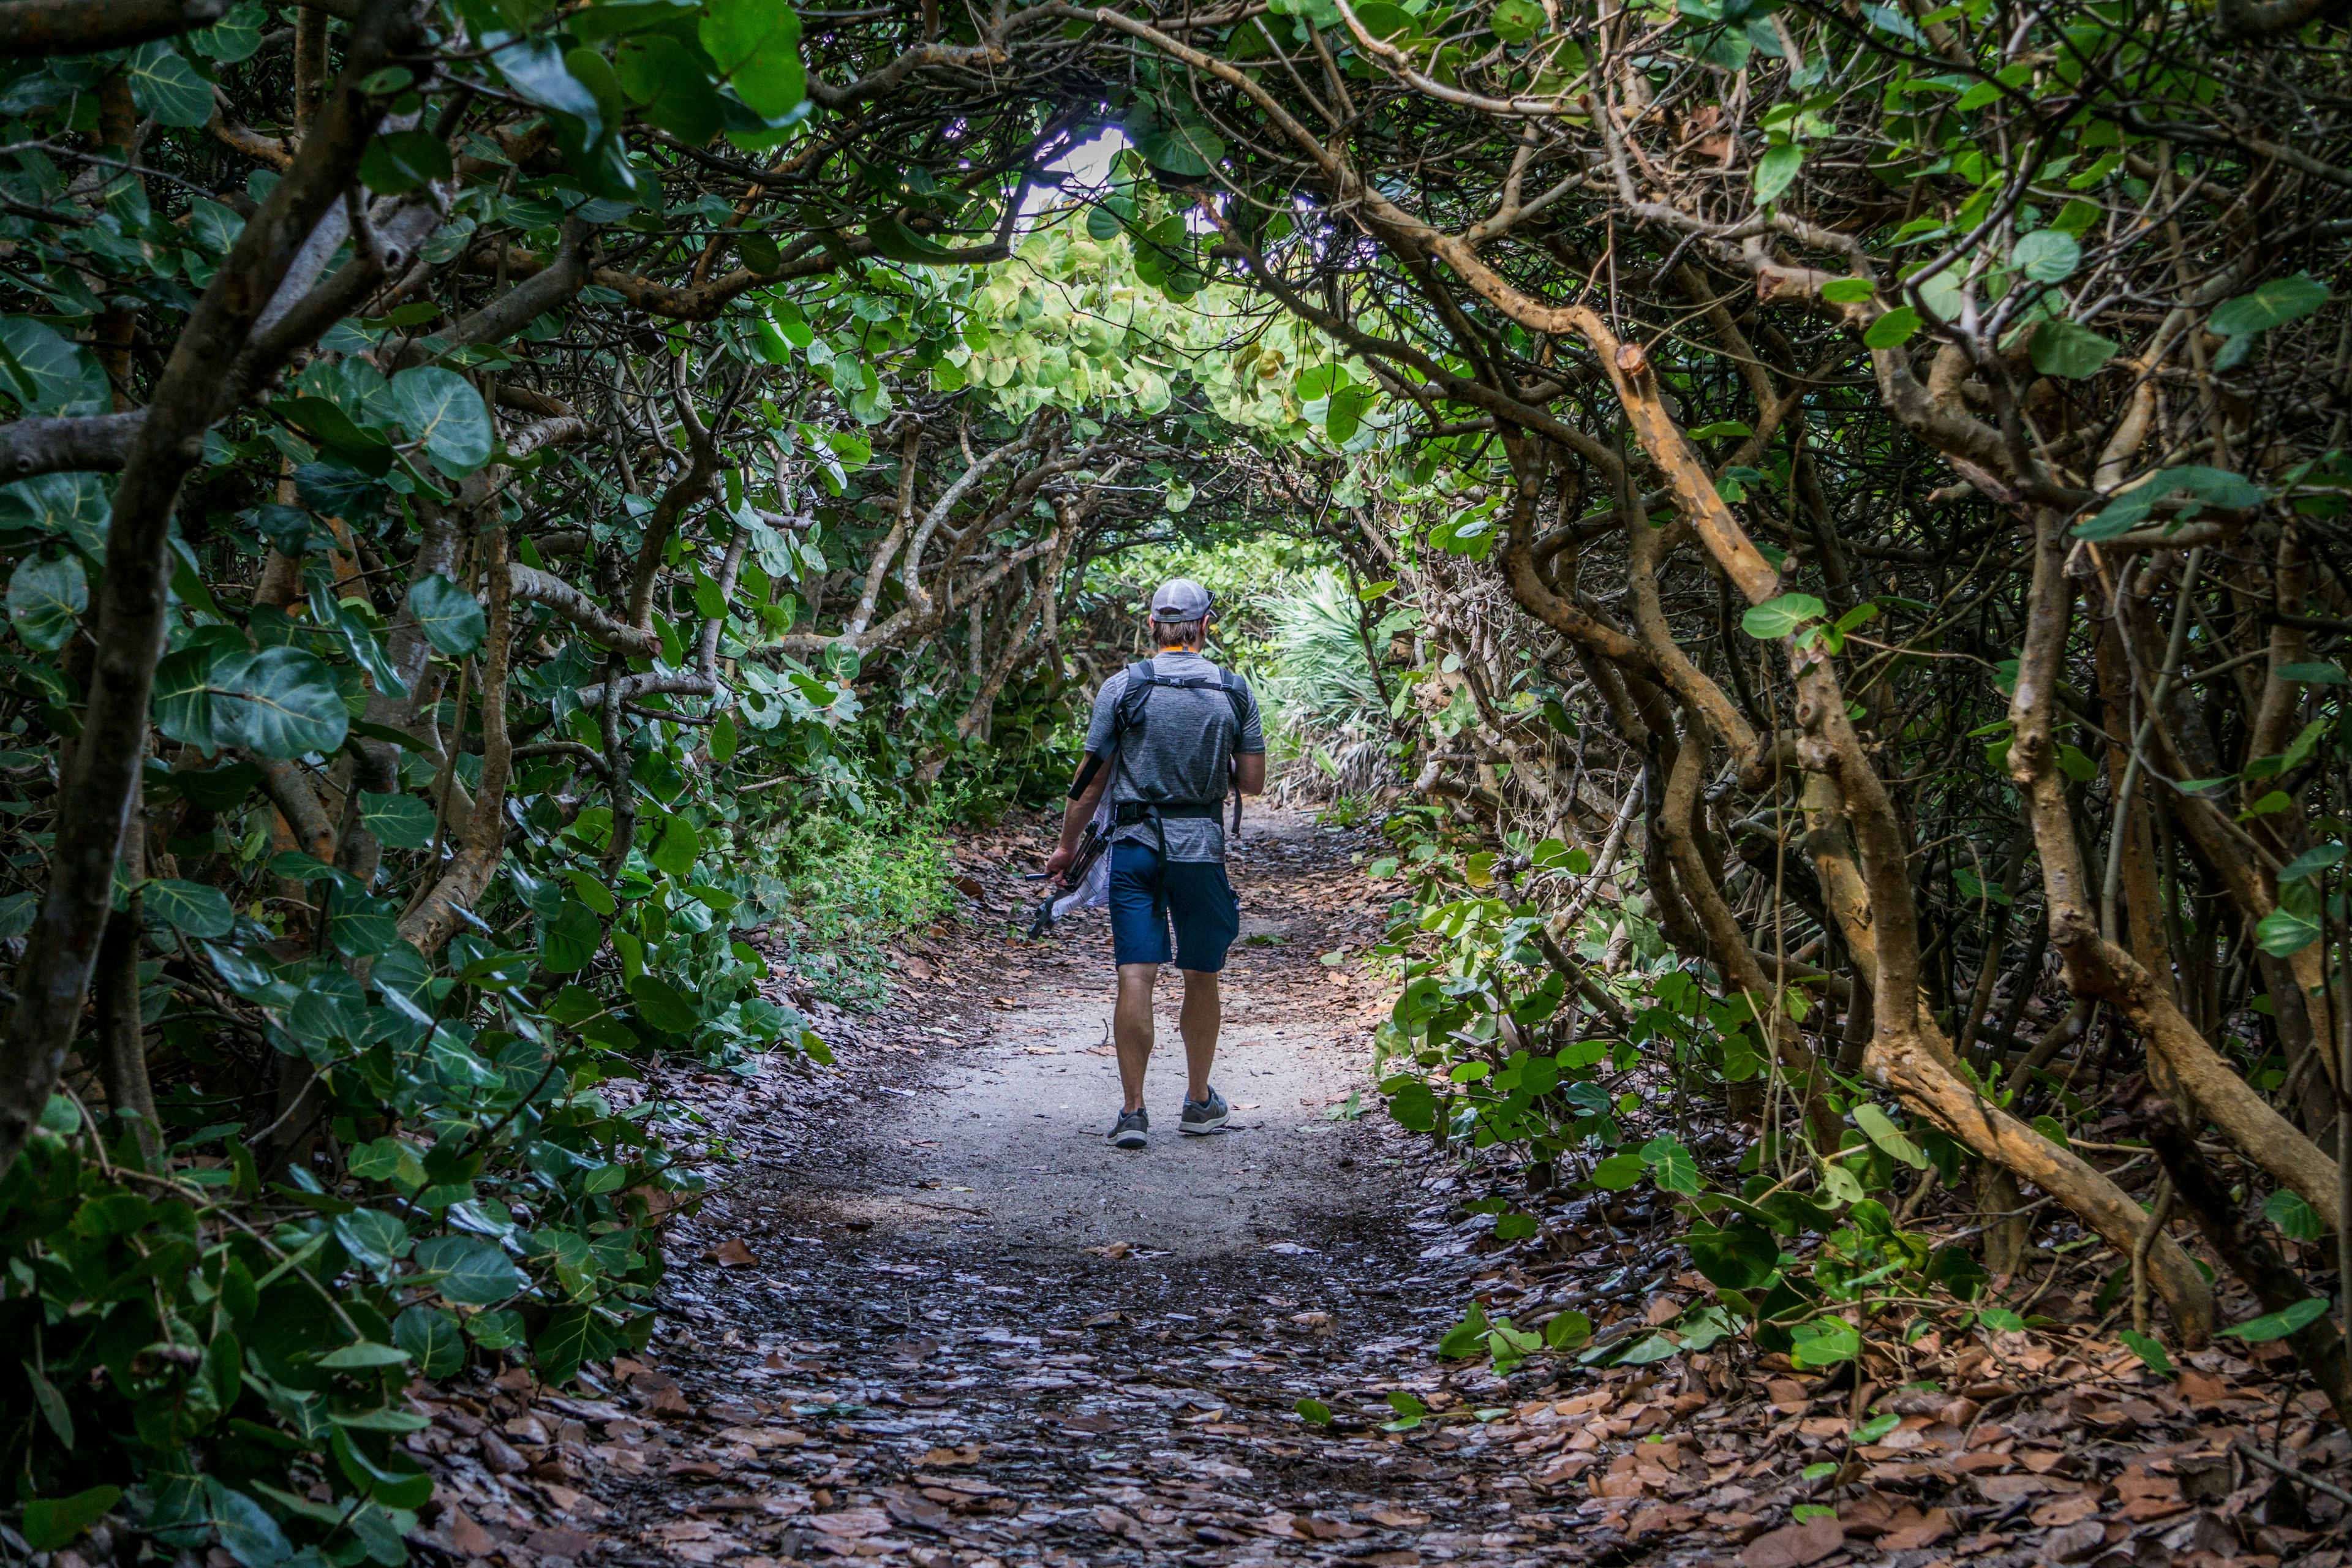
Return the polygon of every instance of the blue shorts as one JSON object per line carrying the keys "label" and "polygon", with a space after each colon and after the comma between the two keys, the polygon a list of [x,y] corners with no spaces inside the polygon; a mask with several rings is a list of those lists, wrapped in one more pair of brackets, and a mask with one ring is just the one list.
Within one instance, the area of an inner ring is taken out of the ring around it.
{"label": "blue shorts", "polygon": [[[1108,904],[1117,964],[1168,963],[1172,955],[1169,926],[1174,924],[1173,959],[1180,970],[1215,973],[1224,966],[1228,949],[1238,933],[1238,903],[1223,864],[1215,862],[1171,862],[1163,869],[1157,847],[1149,842],[1122,841],[1113,844]],[[1156,911],[1157,896],[1164,892],[1164,901]]]}

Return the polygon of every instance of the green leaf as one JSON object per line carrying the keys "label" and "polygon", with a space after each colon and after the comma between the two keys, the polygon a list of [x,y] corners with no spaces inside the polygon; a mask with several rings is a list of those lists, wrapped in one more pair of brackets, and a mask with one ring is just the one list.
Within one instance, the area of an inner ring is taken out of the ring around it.
{"label": "green leaf", "polygon": [[2347,851],[2343,845],[2332,843],[2324,843],[2302,853],[2279,871],[2278,879],[2282,882],[2298,880],[2334,868],[2344,861]]}
{"label": "green leaf", "polygon": [[709,83],[708,73],[679,39],[661,34],[650,33],[625,39],[615,49],[613,63],[616,77],[627,98],[643,108],[645,120],[698,146],[708,143],[725,126],[726,104]]}
{"label": "green leaf", "polygon": [[205,1479],[210,1518],[223,1547],[242,1568],[272,1568],[293,1554],[290,1545],[274,1518],[251,1498],[225,1485],[215,1477]]}
{"label": "green leaf", "polygon": [[400,195],[429,184],[448,182],[455,172],[446,143],[428,131],[410,130],[378,135],[364,149],[359,169],[361,181],[371,190],[382,195]]}
{"label": "green leaf", "polygon": [[449,1236],[421,1242],[415,1250],[414,1260],[419,1268],[441,1277],[434,1287],[444,1299],[453,1304],[487,1307],[506,1300],[528,1283],[508,1256],[494,1243],[477,1237]]}
{"label": "green leaf", "polygon": [[192,881],[173,879],[149,881],[142,889],[145,909],[187,936],[201,938],[226,937],[234,928],[236,915],[228,899],[220,889]]}
{"label": "green leaf", "polygon": [[1427,1407],[1414,1395],[1407,1391],[1396,1390],[1388,1394],[1387,1399],[1392,1409],[1398,1411],[1398,1419],[1383,1424],[1382,1430],[1394,1432],[1411,1430],[1419,1426],[1428,1414]]}
{"label": "green leaf", "polygon": [[1917,310],[1909,305],[1903,305],[1888,310],[1873,321],[1862,335],[1865,346],[1874,350],[1894,349],[1907,342],[1920,329],[1922,320]]}
{"label": "green leaf", "polygon": [[770,121],[778,121],[800,105],[805,96],[805,75],[799,47],[801,29],[799,18],[785,0],[709,0],[698,26],[699,39],[723,76],[730,79],[743,102]]}
{"label": "green leaf", "polygon": [[1849,1437],[1851,1443],[1856,1445],[1868,1445],[1876,1443],[1892,1432],[1901,1424],[1902,1416],[1896,1412],[1888,1412],[1866,1422],[1853,1429]]}
{"label": "green leaf", "polygon": [[1601,1161],[1595,1168],[1591,1180],[1595,1186],[1611,1191],[1618,1191],[1631,1187],[1641,1179],[1645,1168],[1640,1155],[1630,1152],[1619,1152]]}
{"label": "green leaf", "polygon": [[1840,278],[1822,285],[1821,294],[1823,301],[1834,304],[1857,303],[1872,298],[1875,290],[1873,285],[1865,279]]}
{"label": "green leaf", "polygon": [[54,1552],[69,1544],[122,1498],[121,1487],[104,1484],[64,1498],[30,1500],[25,1505],[21,1529],[28,1545],[36,1552]]}
{"label": "green leaf", "polygon": [[1984,1326],[2000,1331],[2022,1332],[2026,1327],[2023,1318],[2014,1311],[2007,1309],[1990,1307],[1982,1310],[1979,1314],[1979,1321]]}
{"label": "green leaf", "polygon": [[698,831],[683,817],[673,816],[669,820],[659,841],[646,858],[654,867],[676,879],[683,879],[690,872],[702,848]]}
{"label": "green leaf", "polygon": [[1656,1184],[1663,1189],[1685,1194],[1696,1194],[1703,1185],[1692,1153],[1679,1140],[1667,1134],[1649,1140],[1640,1151],[1640,1158],[1650,1169]]}
{"label": "green leaf", "polygon": [[408,1352],[422,1375],[431,1378],[445,1378],[457,1372],[464,1364],[466,1352],[461,1326],[457,1318],[448,1312],[419,1305],[406,1308],[393,1323],[394,1342]]}
{"label": "green leaf", "polygon": [[65,1449],[71,1450],[76,1445],[76,1430],[68,1404],[54,1384],[28,1361],[19,1361],[35,1397],[35,1401],[50,1429]]}
{"label": "green leaf", "polygon": [[2283,1235],[2298,1241],[2318,1240],[2325,1232],[2324,1225],[2313,1205],[2292,1190],[2281,1189],[2272,1193],[2265,1200],[2263,1213]]}
{"label": "green leaf", "polygon": [[1548,19],[1543,8],[1532,0],[1499,0],[1489,14],[1489,24],[1496,37],[1507,43],[1515,44],[1525,42],[1545,30]]}
{"label": "green leaf", "polygon": [[32,554],[20,562],[11,578],[6,594],[7,615],[20,639],[35,652],[51,653],[70,642],[89,605],[88,581],[80,560],[72,554],[52,559]]}
{"label": "green leaf", "polygon": [[[931,263],[954,260],[954,251],[918,233],[894,218],[877,217],[866,222],[866,237],[885,258],[912,264]],[[835,364],[847,363],[837,359]]]}
{"label": "green leaf", "polygon": [[436,366],[422,366],[401,371],[390,380],[390,408],[413,440],[422,443],[438,468],[454,478],[462,478],[485,465],[494,447],[494,430],[480,394],[460,374]]}
{"label": "green leaf", "polygon": [[2280,906],[2263,918],[2256,926],[2257,942],[2263,952],[2274,957],[2285,957],[2302,951],[2321,938],[2321,928],[2315,920]]}
{"label": "green leaf", "polygon": [[1856,1124],[1873,1142],[1891,1156],[1916,1169],[1924,1169],[1927,1163],[1926,1155],[1913,1141],[1902,1131],[1877,1105],[1865,1101],[1854,1105],[1853,1114]]}
{"label": "green leaf", "polygon": [[[75,344],[47,324],[25,317],[7,317],[0,322],[0,389],[17,398],[26,414],[44,416],[100,415],[111,409],[111,386],[94,355]],[[64,483],[64,476],[49,476],[42,483]]]}
{"label": "green leaf", "polygon": [[11,531],[35,531],[64,540],[92,559],[103,557],[111,506],[104,485],[98,475],[84,473],[58,473],[39,476],[0,488],[0,528]]}
{"label": "green leaf", "polygon": [[1748,635],[1759,640],[1773,641],[1788,637],[1805,625],[1826,616],[1826,605],[1814,595],[1791,592],[1749,608],[1742,617],[1742,626]]}
{"label": "green leaf", "polygon": [[583,904],[567,900],[555,915],[543,922],[541,948],[541,962],[547,970],[558,973],[573,973],[589,966],[603,941],[603,928],[595,913]]}
{"label": "green leaf", "polygon": [[1294,1411],[1308,1423],[1318,1426],[1330,1426],[1333,1420],[1332,1413],[1325,1404],[1310,1397],[1301,1397],[1294,1403]]}
{"label": "green leaf", "polygon": [[2021,237],[2012,250],[2011,264],[2031,281],[2046,285],[2063,281],[2078,268],[2081,258],[2080,246],[2073,235],[2045,227]]}
{"label": "green leaf", "polygon": [[265,758],[290,759],[312,752],[331,753],[341,746],[348,731],[349,713],[331,669],[314,655],[292,646],[278,646],[221,660],[208,674],[215,734]]}
{"label": "green leaf", "polygon": [[2304,1299],[2277,1312],[2269,1313],[2221,1331],[2220,1334],[2251,1343],[2267,1342],[2293,1335],[2323,1317],[2328,1309],[2326,1298],[2314,1296]]}
{"label": "green leaf", "polygon": [[2117,537],[2138,527],[2160,501],[2177,494],[2186,494],[2193,503],[2179,514],[2183,521],[2208,504],[2237,510],[2261,504],[2264,492],[2239,474],[2198,464],[2162,470],[2113,498],[2095,517],[2074,527],[2073,536],[2095,542]]}
{"label": "green leaf", "polygon": [[362,792],[360,798],[360,823],[386,848],[415,848],[425,847],[433,837],[434,810],[424,799],[404,793]]}
{"label": "green leaf", "polygon": [[2050,319],[2034,326],[2031,347],[2032,363],[2039,373],[2077,381],[2095,374],[2118,352],[2119,344],[2070,321]]}
{"label": "green leaf", "polygon": [[412,584],[407,600],[408,610],[435,649],[452,657],[464,656],[479,647],[486,632],[486,617],[481,605],[451,578],[429,573]]}
{"label": "green leaf", "polygon": [[530,1344],[541,1380],[559,1384],[569,1381],[587,1358],[593,1319],[586,1307],[568,1307],[554,1312]]}
{"label": "green leaf", "polygon": [[1474,1301],[1469,1307],[1463,1321],[1448,1331],[1439,1342],[1438,1353],[1443,1359],[1464,1359],[1484,1353],[1486,1350],[1486,1339],[1492,1327],[1481,1307]]}
{"label": "green leaf", "polygon": [[1587,1314],[1573,1309],[1563,1309],[1545,1323],[1543,1337],[1546,1347],[1557,1351],[1572,1351],[1589,1342],[1592,1336],[1592,1326]]}
{"label": "green leaf", "polygon": [[142,114],[152,116],[163,125],[184,128],[202,127],[210,120],[214,108],[213,85],[167,39],[148,42],[135,50],[123,68],[133,103]]}
{"label": "green leaf", "polygon": [[1225,154],[1225,145],[1217,134],[1198,121],[1181,121],[1171,123],[1158,121],[1136,142],[1136,151],[1155,169],[1182,178],[1203,178]]}
{"label": "green leaf", "polygon": [[1755,197],[1759,204],[1769,203],[1778,198],[1793,181],[1801,170],[1804,157],[1804,147],[1796,143],[1785,143],[1769,148],[1758,162],[1751,174]]}
{"label": "green leaf", "polygon": [[1713,1284],[1724,1289],[1748,1290],[1761,1288],[1779,1268],[1780,1247],[1776,1238],[1764,1228],[1744,1220],[1719,1230],[1695,1228],[1684,1237],[1697,1270]]}
{"label": "green leaf", "polygon": [[1409,1130],[1426,1132],[1434,1131],[1437,1124],[1438,1109],[1434,1093],[1427,1083],[1413,1079],[1402,1085],[1388,1098],[1387,1108],[1391,1118]]}
{"label": "green leaf", "polygon": [[1336,390],[1329,397],[1325,420],[1326,434],[1334,445],[1344,447],[1360,429],[1363,414],[1369,409],[1376,395],[1374,388],[1360,384],[1351,384]]}
{"label": "green leaf", "polygon": [[407,1364],[412,1359],[409,1352],[394,1345],[368,1342],[360,1342],[341,1348],[319,1358],[317,1363],[321,1369],[345,1371],[371,1370],[388,1366]]}
{"label": "green leaf", "polygon": [[648,1026],[664,1033],[677,1035],[692,1033],[702,1026],[701,1015],[675,987],[656,976],[642,973],[628,983],[629,993],[637,1005],[639,1015]]}
{"label": "green leaf", "polygon": [[721,713],[710,728],[709,743],[709,752],[714,763],[723,767],[734,758],[740,742],[740,732],[731,713]]}
{"label": "green leaf", "polygon": [[2294,664],[2281,667],[2273,672],[2281,680],[2308,685],[2352,686],[2352,678],[2336,664],[2313,662]]}
{"label": "green leaf", "polygon": [[1751,437],[1754,433],[1751,427],[1744,422],[1735,419],[1713,422],[1685,432],[1691,439],[1700,440]]}
{"label": "green leaf", "polygon": [[2306,275],[2300,274],[2264,282],[2250,293],[2234,298],[2214,308],[2207,321],[2211,331],[2223,336],[2239,336],[2259,332],[2314,313],[2329,297],[2329,286]]}
{"label": "green leaf", "polygon": [[2119,1339],[2148,1369],[2167,1377],[2173,1375],[2174,1368],[2162,1345],[2153,1338],[2127,1329],[2119,1333]]}
{"label": "green leaf", "polygon": [[1860,1337],[1855,1328],[1842,1320],[1828,1317],[1805,1323],[1793,1330],[1790,1354],[1794,1366],[1802,1369],[1833,1365],[1854,1357],[1860,1350]]}

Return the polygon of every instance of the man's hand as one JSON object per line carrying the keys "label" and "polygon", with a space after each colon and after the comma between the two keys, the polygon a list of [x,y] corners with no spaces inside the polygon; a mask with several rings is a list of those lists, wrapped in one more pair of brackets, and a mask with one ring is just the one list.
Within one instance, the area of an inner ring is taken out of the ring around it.
{"label": "man's hand", "polygon": [[1059,847],[1049,855],[1045,865],[1045,874],[1049,878],[1060,877],[1072,865],[1076,858],[1076,848],[1071,847]]}

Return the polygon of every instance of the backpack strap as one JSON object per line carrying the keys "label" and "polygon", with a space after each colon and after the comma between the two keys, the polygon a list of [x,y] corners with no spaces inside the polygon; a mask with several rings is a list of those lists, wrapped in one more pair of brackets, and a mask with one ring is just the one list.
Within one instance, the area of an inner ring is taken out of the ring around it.
{"label": "backpack strap", "polygon": [[1114,741],[1129,730],[1139,727],[1144,720],[1146,705],[1151,687],[1169,684],[1156,674],[1151,660],[1146,659],[1130,665],[1126,671],[1128,683],[1115,709],[1114,724]]}

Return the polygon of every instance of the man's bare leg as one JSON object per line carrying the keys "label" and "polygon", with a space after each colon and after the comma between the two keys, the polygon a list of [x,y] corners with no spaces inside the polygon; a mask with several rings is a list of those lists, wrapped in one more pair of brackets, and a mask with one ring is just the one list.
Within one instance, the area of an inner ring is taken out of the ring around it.
{"label": "man's bare leg", "polygon": [[1220,1033],[1222,1012],[1219,975],[1216,972],[1181,971],[1185,986],[1179,1026],[1186,1046],[1189,1100],[1205,1103],[1210,1092],[1210,1078]]}
{"label": "man's bare leg", "polygon": [[[1118,965],[1118,985],[1113,1024],[1114,1039],[1124,1097],[1123,1110],[1130,1112],[1142,1108],[1146,1068],[1155,1043],[1153,996],[1158,965],[1151,963]],[[1210,1044],[1213,1050],[1214,1028],[1211,1026]],[[1191,1031],[1188,1024],[1185,1031],[1189,1041]]]}

